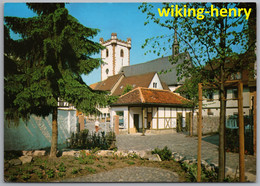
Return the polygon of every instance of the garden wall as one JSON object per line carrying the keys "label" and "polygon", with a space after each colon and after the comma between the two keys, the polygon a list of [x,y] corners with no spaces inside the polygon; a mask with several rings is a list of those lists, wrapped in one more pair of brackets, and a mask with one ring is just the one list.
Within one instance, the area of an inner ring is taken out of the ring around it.
{"label": "garden wall", "polygon": [[[219,117],[209,116],[203,116],[202,123],[202,133],[203,135],[208,134],[214,133],[218,132],[219,128]],[[198,122],[197,115],[193,117],[193,135],[197,135],[197,124]]]}

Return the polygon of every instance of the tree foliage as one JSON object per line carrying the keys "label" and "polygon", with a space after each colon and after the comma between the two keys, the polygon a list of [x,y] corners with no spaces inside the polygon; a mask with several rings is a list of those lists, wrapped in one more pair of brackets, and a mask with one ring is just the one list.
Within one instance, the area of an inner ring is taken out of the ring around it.
{"label": "tree foliage", "polygon": [[133,86],[128,84],[127,84],[124,89],[122,95],[123,95],[129,92],[133,89]]}
{"label": "tree foliage", "polygon": [[[71,16],[66,8],[64,3],[27,3],[28,8],[35,12],[37,16],[28,18],[14,17],[4,17],[5,27],[5,78],[4,92],[5,100],[5,114],[7,119],[12,120],[20,118],[29,119],[31,114],[42,116],[46,116],[52,113],[53,117],[52,126],[52,142],[51,157],[56,155],[58,130],[57,125],[57,115],[58,99],[66,101],[74,105],[80,111],[87,113],[95,113],[96,109],[95,105],[106,105],[110,98],[104,93],[94,91],[85,84],[80,76],[83,74],[89,74],[94,68],[98,68],[103,60],[90,57],[104,48],[98,43],[92,41],[93,37],[97,34],[99,30],[86,27],[80,23],[75,18]],[[21,39],[13,40],[10,36],[10,30],[20,35]]]}
{"label": "tree foliage", "polygon": [[[103,95],[90,89],[83,81],[81,77],[82,74],[87,74],[97,67],[101,64],[101,59],[95,59],[90,56],[97,53],[102,49],[101,45],[90,40],[97,34],[99,30],[88,28],[81,24],[73,17],[68,12],[63,3],[27,3],[28,7],[38,14],[36,17],[27,18],[13,17],[5,17],[5,100],[7,101],[5,105],[5,110],[11,119],[17,116],[27,118],[32,114],[45,116],[52,112],[52,108],[57,106],[58,97],[74,105],[80,110],[84,112],[94,112],[96,103],[107,104]],[[9,33],[9,29],[21,36],[20,40],[11,40]]]}

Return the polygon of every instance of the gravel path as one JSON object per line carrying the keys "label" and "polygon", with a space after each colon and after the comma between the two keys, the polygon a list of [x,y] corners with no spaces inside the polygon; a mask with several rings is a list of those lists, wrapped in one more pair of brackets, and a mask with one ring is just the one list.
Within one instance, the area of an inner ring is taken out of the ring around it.
{"label": "gravel path", "polygon": [[95,174],[82,177],[79,177],[67,179],[66,179],[61,182],[179,182],[179,178],[177,174],[173,172],[166,170],[158,168],[146,167],[125,167],[127,168],[114,169],[112,170],[107,172],[103,172]]}

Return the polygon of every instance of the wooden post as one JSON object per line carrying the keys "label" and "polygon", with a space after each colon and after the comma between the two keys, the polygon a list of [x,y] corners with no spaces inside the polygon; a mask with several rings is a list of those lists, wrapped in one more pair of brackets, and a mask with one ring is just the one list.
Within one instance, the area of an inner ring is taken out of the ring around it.
{"label": "wooden post", "polygon": [[243,90],[243,83],[240,81],[238,84],[238,108],[239,126],[239,174],[240,182],[245,182],[245,170],[244,153],[244,126],[243,109],[243,94],[242,96]]}
{"label": "wooden post", "polygon": [[159,129],[159,108],[157,106],[157,129]]}
{"label": "wooden post", "polygon": [[256,91],[254,91],[253,101],[252,105],[253,103],[253,121],[254,127],[253,131],[254,129],[253,133],[254,131],[253,136],[253,144],[254,156],[256,156],[256,141],[257,131],[256,133],[257,129],[256,112],[256,100],[257,98]]}
{"label": "wooden post", "polygon": [[201,148],[202,132],[202,128],[201,130],[202,126],[202,85],[200,82],[198,85],[199,107],[199,112],[197,128],[198,138],[198,147],[197,164],[197,182],[201,182]]}
{"label": "wooden post", "polygon": [[193,109],[190,113],[190,136],[193,136]]}
{"label": "wooden post", "polygon": [[201,182],[201,137],[202,133],[201,135],[202,118],[202,85],[203,84],[199,83],[199,121],[197,126],[198,134],[198,159],[197,163],[198,161],[197,178],[197,182]]}
{"label": "wooden post", "polygon": [[114,131],[117,136],[119,133],[119,116],[117,115],[115,115],[114,118],[113,122],[114,120]]}
{"label": "wooden post", "polygon": [[130,107],[128,105],[128,134],[130,134]]}
{"label": "wooden post", "polygon": [[142,106],[142,136],[145,136],[144,131],[144,120],[145,110]]}

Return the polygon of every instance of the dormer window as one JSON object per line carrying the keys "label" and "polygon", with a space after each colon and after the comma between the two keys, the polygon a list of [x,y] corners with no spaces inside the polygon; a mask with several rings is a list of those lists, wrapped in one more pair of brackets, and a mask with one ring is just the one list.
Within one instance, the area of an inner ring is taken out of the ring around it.
{"label": "dormer window", "polygon": [[157,88],[157,83],[155,81],[153,84],[153,88]]}

